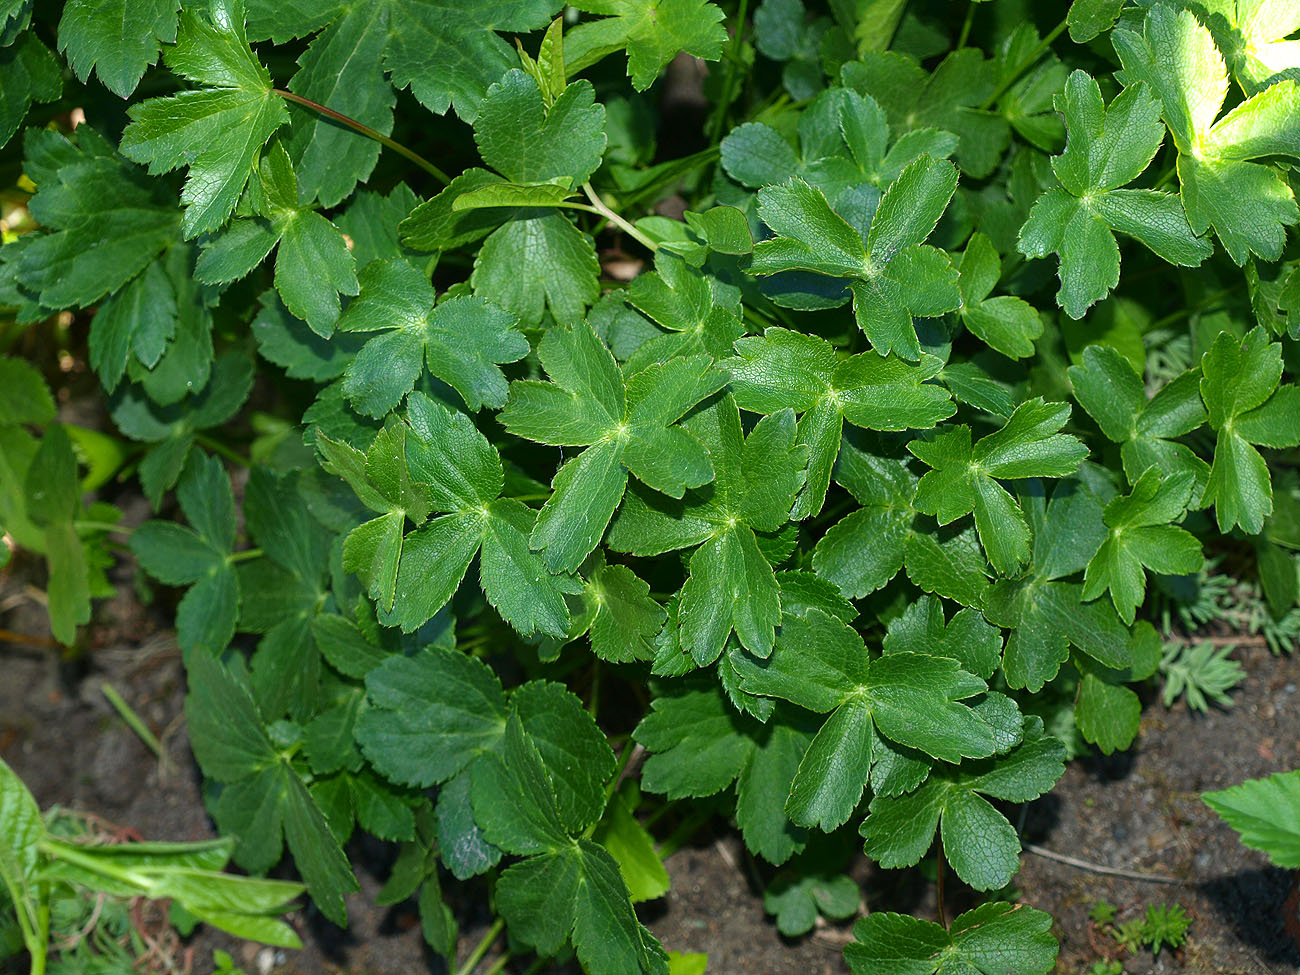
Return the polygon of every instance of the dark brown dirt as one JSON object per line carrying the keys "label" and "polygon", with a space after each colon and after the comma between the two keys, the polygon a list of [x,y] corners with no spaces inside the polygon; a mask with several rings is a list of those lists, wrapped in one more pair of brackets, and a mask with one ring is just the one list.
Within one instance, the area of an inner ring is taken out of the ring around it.
{"label": "dark brown dirt", "polygon": [[[1053,913],[1062,946],[1058,973],[1085,973],[1099,958],[1120,957],[1128,974],[1294,975],[1300,952],[1284,933],[1281,908],[1292,878],[1249,850],[1198,800],[1199,792],[1300,765],[1300,656],[1274,658],[1262,645],[1239,652],[1249,677],[1234,694],[1235,708],[1202,715],[1148,704],[1137,749],[1124,755],[1076,761],[1053,794],[1031,805],[1024,818],[1027,841],[1097,864],[1173,876],[1176,884],[1131,881],[1097,874],[1028,854],[1015,883],[1026,903]],[[181,720],[184,686],[178,655],[158,616],[140,606],[132,591],[129,564],[118,568],[119,596],[97,607],[95,624],[85,632],[91,651],[79,662],[62,662],[51,647],[0,643],[0,754],[22,775],[44,807],[56,803],[90,811],[152,839],[193,840],[212,835]],[[641,915],[669,950],[708,952],[710,975],[841,975],[847,971],[839,951],[850,936],[850,925],[825,925],[803,940],[784,940],[763,913],[761,896],[736,836],[703,835],[667,860],[674,887],[663,901],[641,906]],[[293,917],[308,946],[301,952],[277,952],[203,932],[192,941],[195,973],[210,972],[213,947],[228,949],[251,975],[352,972],[370,975],[449,971],[423,948],[412,906],[372,907],[392,852],[380,845],[352,845],[363,891],[348,902],[353,926],[344,933],[305,910]],[[1141,914],[1149,903],[1179,903],[1194,918],[1185,949],[1131,957],[1118,954],[1113,940],[1088,920],[1089,909],[1101,897],[1120,908],[1120,921]],[[42,638],[47,634],[33,566],[21,559],[0,576],[0,628]],[[911,873],[878,873],[863,862],[854,867],[869,907],[934,916],[933,889]],[[166,743],[168,762],[160,764],[121,723],[99,690],[106,679],[114,685]],[[471,888],[462,913],[462,959],[485,929],[482,888]],[[959,889],[948,896],[958,911],[964,899]],[[526,961],[505,971],[527,971]]]}

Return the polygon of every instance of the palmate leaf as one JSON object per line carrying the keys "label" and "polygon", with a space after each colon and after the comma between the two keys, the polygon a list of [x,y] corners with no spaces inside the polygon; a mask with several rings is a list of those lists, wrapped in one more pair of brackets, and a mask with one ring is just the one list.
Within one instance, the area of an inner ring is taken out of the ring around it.
{"label": "palmate leaf", "polygon": [[708,452],[698,439],[674,424],[688,410],[723,386],[727,375],[714,367],[708,356],[672,359],[625,378],[610,351],[586,322],[571,328],[551,328],[545,335],[537,352],[552,382],[518,381],[511,384],[509,398],[499,418],[508,431],[536,442],[564,446],[591,446],[564,464],[554,478],[552,495],[539,513],[529,544],[543,554],[552,571],[573,572],[598,544],[623,495],[630,472],[652,489],[680,499],[686,489],[710,482],[714,473]]}
{"label": "palmate leaf", "polygon": [[85,82],[93,69],[103,84],[120,97],[126,98],[133,92],[147,67],[156,61],[161,45],[175,42],[180,0],[71,0],[64,7],[58,28],[59,49],[80,81]]}
{"label": "palmate leaf", "polygon": [[410,658],[395,655],[367,673],[368,707],[357,722],[356,737],[370,762],[390,781],[418,786],[441,782],[436,812],[438,845],[446,866],[461,880],[483,872],[498,862],[503,851],[486,838],[471,804],[472,784],[486,754],[503,749],[507,719],[518,719],[549,770],[553,792],[562,820],[577,830],[599,820],[605,800],[602,781],[614,771],[614,758],[602,735],[576,698],[559,685],[536,681],[516,689],[507,701],[498,679],[480,662],[454,651],[432,649]]}
{"label": "palmate leaf", "polygon": [[1084,569],[1106,537],[1102,503],[1078,482],[1062,481],[1049,504],[1038,496],[1028,506],[1028,520],[1033,530],[1033,546],[1030,570],[1015,580],[999,580],[992,585],[981,608],[989,622],[1011,629],[1003,656],[1003,672],[1010,687],[1036,691],[1056,676],[1073,646],[1104,666],[1119,671],[1134,664],[1131,638],[1109,601],[1082,602],[1082,585],[1063,580]]}
{"label": "palmate leaf", "polygon": [[996,91],[996,65],[976,49],[967,47],[952,52],[929,74],[910,57],[893,51],[868,51],[843,66],[840,80],[844,86],[875,99],[885,111],[891,128],[898,134],[929,128],[955,133],[959,139],[954,156],[963,173],[975,178],[985,178],[996,168],[1010,140],[1010,125],[1002,115],[980,110],[979,106]]}
{"label": "palmate leaf", "polygon": [[158,409],[151,404],[147,389],[131,387],[122,392],[112,412],[113,421],[122,432],[132,439],[153,445],[140,466],[140,477],[146,496],[155,507],[159,506],[164,492],[176,483],[190,456],[195,437],[200,431],[225,424],[237,413],[249,394],[252,384],[252,363],[246,355],[231,350],[219,357],[213,367],[210,380],[198,393],[181,404]]}
{"label": "palmate leaf", "polygon": [[1061,742],[1045,734],[1041,718],[1032,716],[1026,720],[1023,741],[1004,755],[953,766],[937,766],[919,789],[899,796],[874,796],[860,831],[865,840],[864,852],[885,867],[903,867],[918,864],[939,832],[948,861],[961,879],[978,890],[998,889],[1008,884],[1019,868],[1020,839],[1010,822],[983,797],[1025,803],[1050,790],[1064,772],[1065,749]]}
{"label": "palmate leaf", "polygon": [[1129,496],[1116,498],[1107,504],[1103,517],[1110,533],[1089,563],[1085,575],[1083,594],[1085,600],[1094,599],[1108,590],[1117,611],[1124,622],[1131,625],[1145,594],[1145,569],[1166,575],[1184,575],[1198,572],[1204,563],[1200,542],[1189,532],[1170,523],[1181,518],[1189,503],[1194,484],[1192,474],[1178,474],[1165,478],[1157,468],[1151,467],[1139,478]]}
{"label": "palmate leaf", "polygon": [[1176,440],[1201,427],[1207,418],[1200,394],[1200,368],[1194,368],[1168,382],[1148,400],[1140,376],[1115,348],[1105,345],[1090,345],[1083,352],[1081,364],[1070,366],[1067,372],[1077,401],[1097,423],[1106,438],[1120,444],[1125,476],[1134,484],[1148,468],[1155,467],[1168,474],[1190,474],[1195,482],[1188,506],[1197,508],[1211,468],[1189,448]]}
{"label": "palmate leaf", "polygon": [[948,598],[966,607],[982,608],[989,593],[989,570],[974,529],[928,531],[918,521],[919,512],[914,506],[918,480],[902,460],[868,454],[847,442],[842,445],[834,478],[854,495],[862,507],[841,519],[818,541],[813,554],[813,569],[851,598],[860,598],[884,586],[905,566],[909,579],[924,591]]}
{"label": "palmate leaf", "polygon": [[435,305],[435,292],[427,277],[408,262],[398,259],[372,262],[361,274],[361,294],[350,306],[338,325],[341,332],[382,333],[369,338],[346,369],[342,390],[361,414],[379,418],[390,412],[415,385],[424,367],[458,391],[471,410],[504,405],[508,388],[499,364],[517,361],[529,352],[528,340],[515,329],[518,320],[480,298],[462,295]]}
{"label": "palmate leaf", "polygon": [[1009,295],[990,296],[1002,274],[1002,262],[993,244],[985,234],[976,231],[968,242],[959,265],[959,288],[961,295],[961,316],[966,328],[995,350],[1011,358],[1023,358],[1034,354],[1034,341],[1042,335],[1043,325],[1037,310],[1024,299]]}
{"label": "palmate leaf", "polygon": [[787,700],[811,711],[830,714],[801,760],[786,807],[792,821],[829,831],[845,823],[858,803],[869,776],[871,764],[885,746],[879,736],[948,761],[992,755],[998,748],[998,735],[983,715],[960,702],[986,691],[985,682],[961,669],[956,660],[906,652],[870,660],[860,635],[842,621],[812,607],[804,616],[784,616],[774,651],[768,659],[740,658],[734,662],[746,692]]}
{"label": "palmate leaf", "polygon": [[328,585],[330,546],[334,535],[311,514],[307,485],[300,475],[277,476],[265,468],[254,468],[244,494],[244,514],[249,533],[266,557],[242,563],[238,569],[241,598],[239,630],[263,634],[251,659],[251,686],[260,710],[266,715],[291,714],[295,720],[310,721],[319,707],[323,669],[314,634],[317,616],[334,608]]}
{"label": "palmate leaf", "polygon": [[1281,80],[1242,102],[1218,120],[1228,83],[1223,57],[1209,32],[1193,13],[1158,3],[1147,12],[1142,30],[1116,29],[1111,36],[1124,67],[1125,82],[1144,81],[1161,99],[1164,118],[1178,150],[1177,164],[1183,204],[1192,229],[1200,235],[1212,226],[1230,257],[1241,266],[1252,253],[1270,261],[1280,257],[1288,227],[1300,221],[1300,213],[1290,186],[1274,169],[1252,160],[1276,156],[1300,157],[1300,113],[1295,112],[1298,96],[1295,80]]}
{"label": "palmate leaf", "polygon": [[803,482],[808,448],[796,444],[794,415],[787,409],[762,419],[745,438],[734,398],[728,394],[693,414],[682,426],[708,451],[715,478],[699,492],[688,492],[679,503],[636,488],[627,498],[607,542],[612,549],[646,556],[698,545],[690,559],[689,576],[682,589],[675,624],[682,648],[702,667],[719,658],[733,630],[744,647],[762,658],[771,653],[775,628],[781,617],[780,593],[775,574],[760,547],[756,532],[775,532],[786,523],[794,498]]}
{"label": "palmate leaf", "polygon": [[791,515],[797,520],[815,515],[821,510],[839,448],[844,420],[863,428],[879,430],[929,429],[956,412],[947,390],[931,381],[943,366],[936,357],[923,353],[915,364],[872,352],[841,358],[826,340],[771,326],[761,337],[742,338],[734,344],[737,356],[722,363],[732,376],[731,387],[742,410],[770,415],[788,407],[799,414],[799,441],[810,449],[807,484]]}
{"label": "palmate leaf", "polygon": [[167,585],[189,587],[177,609],[177,642],[190,655],[218,655],[226,649],[235,630],[240,600],[239,578],[231,558],[235,536],[235,513],[230,481],[219,461],[197,452],[191,454],[177,488],[177,498],[190,527],[155,519],[140,526],[131,536],[131,550],[146,572]]}
{"label": "palmate leaf", "polygon": [[1203,18],[1226,60],[1234,79],[1247,95],[1256,94],[1283,73],[1293,74],[1300,65],[1300,41],[1288,39],[1300,28],[1300,8],[1283,0],[1162,0],[1172,5],[1190,10]]}
{"label": "palmate leaf", "polygon": [[246,689],[210,653],[194,652],[187,657],[188,690],[185,712],[196,758],[207,777],[224,784],[214,810],[219,827],[239,839],[234,858],[248,870],[266,871],[280,859],[285,842],[318,908],[335,924],[346,926],[345,895],[359,888],[349,863],[302,778],[276,748],[266,732],[262,718]]}
{"label": "palmate leaf", "polygon": [[[521,34],[546,26],[561,7],[557,0],[491,0],[476,5],[472,20],[464,17],[464,7],[449,0],[382,0],[362,5],[258,3],[255,17],[250,13],[250,35],[256,39],[271,37],[278,43],[319,32],[300,61],[300,71],[289,85],[292,91],[343,110],[360,106],[359,120],[387,134],[392,130],[393,88],[409,90],[423,106],[440,115],[452,108],[466,122],[474,122],[487,89],[518,63],[516,51],[497,32]],[[352,181],[365,179],[374,161],[368,154],[354,150],[343,158],[340,174],[329,174],[329,150],[342,141],[326,137],[321,127],[312,125],[301,138],[305,157],[311,156],[312,183],[336,185],[321,201],[346,196]],[[336,93],[351,106],[319,97]]]}
{"label": "palmate leaf", "polygon": [[956,426],[927,440],[912,440],[907,449],[933,469],[921,479],[914,504],[919,511],[934,515],[942,526],[973,511],[981,543],[995,569],[1009,576],[1029,560],[1031,535],[1019,504],[996,480],[1044,476],[1063,477],[1077,470],[1088,448],[1072,436],[1058,432],[1069,418],[1069,406],[1037,399],[1021,404],[1000,430],[972,444],[969,427]]}
{"label": "palmate leaf", "polygon": [[[420,393],[412,393],[407,399],[407,420],[382,429],[366,453],[317,433],[317,443],[331,471],[346,479],[361,501],[380,516],[352,529],[343,546],[344,567],[359,572],[379,605],[381,621],[410,633],[434,616],[454,594],[476,554],[480,555],[480,579],[490,603],[522,634],[566,635],[570,621],[563,594],[578,592],[578,581],[549,573],[541,557],[527,546],[537,515],[520,502],[500,497],[505,482],[498,453],[463,414],[453,413]],[[418,527],[405,534],[406,520]],[[430,511],[442,514],[425,524]]]}
{"label": "palmate leaf", "polygon": [[[630,283],[626,293],[628,303],[668,331],[647,339],[627,358],[626,368],[635,371],[654,363],[681,356],[704,354],[723,360],[732,353],[732,344],[746,332],[739,316],[740,306],[737,295],[727,293],[724,285],[663,246],[655,254],[655,271],[641,274]],[[747,222],[743,233],[749,233]]]}
{"label": "palmate leaf", "polygon": [[595,975],[668,975],[667,956],[652,935],[636,918],[618,864],[605,849],[590,840],[569,835],[577,830],[562,819],[546,766],[518,716],[512,715],[506,722],[501,751],[484,754],[476,772],[472,791],[474,812],[489,840],[507,851],[526,858],[502,872],[495,886],[496,904],[515,935],[544,955],[553,954],[570,939],[585,970]]}
{"label": "palmate leaf", "polygon": [[4,78],[0,86],[0,146],[7,144],[23,121],[33,103],[55,101],[62,93],[62,79],[58,62],[53,53],[33,32],[24,31],[17,41],[0,49],[0,77]]}
{"label": "palmate leaf", "polygon": [[1084,740],[1096,745],[1105,754],[1128,748],[1138,734],[1142,705],[1137,693],[1125,685],[1145,680],[1155,673],[1161,663],[1162,647],[1160,635],[1150,623],[1141,620],[1133,629],[1131,640],[1131,666],[1120,670],[1109,668],[1082,654],[1075,654],[1072,661],[1081,674],[1074,709],[1075,723]]}
{"label": "palmate leaf", "polygon": [[717,683],[692,681],[672,684],[667,693],[653,700],[650,712],[639,722],[633,737],[650,752],[642,771],[642,786],[650,791],[667,795],[670,799],[711,796],[736,783],[736,816],[748,849],[772,863],[781,864],[806,844],[807,830],[792,823],[783,809],[800,762],[817,726],[796,710],[779,704],[765,724],[739,712],[726,701]]}
{"label": "palmate leaf", "polygon": [[845,947],[844,957],[854,975],[873,975],[884,972],[913,975],[1045,975],[1053,969],[1059,946],[1050,931],[1052,920],[1048,914],[1023,905],[995,901],[958,916],[947,930],[935,923],[900,914],[876,912],[856,922],[854,929],[855,940]]}
{"label": "palmate leaf", "polygon": [[340,314],[340,294],[355,295],[358,291],[355,261],[339,228],[311,208],[300,205],[299,184],[288,155],[278,140],[262,157],[252,183],[257,217],[234,219],[223,233],[210,240],[197,263],[194,275],[209,284],[223,285],[247,275],[267,257],[272,248],[277,248],[274,283],[286,307],[320,336],[328,339]]}
{"label": "palmate leaf", "polygon": [[938,160],[950,156],[957,143],[956,135],[933,128],[917,129],[891,140],[891,129],[885,113],[873,97],[849,88],[831,88],[819,93],[798,116],[799,149],[798,153],[775,128],[761,122],[749,122],[734,128],[720,146],[722,166],[733,179],[754,189],[786,182],[794,176],[821,190],[834,206],[848,192],[860,197],[868,211],[879,202],[879,193],[922,153]]}
{"label": "palmate leaf", "polygon": [[1258,534],[1273,508],[1273,491],[1267,465],[1255,446],[1288,447],[1300,443],[1300,388],[1289,384],[1278,385],[1282,372],[1281,345],[1270,342],[1263,328],[1257,326],[1240,342],[1227,332],[1220,332],[1211,348],[1202,356],[1200,389],[1212,428],[1217,432],[1214,460],[1202,498],[1202,505],[1214,504],[1217,523],[1223,532],[1239,524],[1248,534]]}
{"label": "palmate leaf", "polygon": [[795,270],[846,280],[853,295],[855,318],[874,348],[882,357],[892,352],[909,361],[918,361],[922,353],[912,318],[934,317],[956,309],[961,303],[956,271],[943,251],[923,243],[936,226],[957,186],[957,170],[951,163],[922,155],[907,167],[882,195],[865,239],[831,207],[823,193],[798,178],[759,192],[759,215],[777,237],[756,243],[750,269],[757,276]]}
{"label": "palmate leaf", "polygon": [[564,56],[568,72],[575,73],[618,51],[626,49],[628,58],[627,73],[637,91],[646,90],[672,58],[682,51],[706,60],[718,60],[727,34],[722,25],[723,11],[708,0],[581,0],[577,8],[592,14],[601,15],[601,19],[579,24],[566,32]]}
{"label": "palmate leaf", "polygon": [[187,165],[189,173],[180,199],[185,208],[182,229],[186,239],[220,228],[231,214],[252,174],[257,155],[274,132],[289,120],[282,100],[272,92],[271,76],[254,56],[245,37],[243,4],[237,0],[212,0],[205,17],[185,10],[181,15],[176,44],[163,55],[168,68],[190,81],[205,87],[169,97],[150,99],[129,109],[131,121],[122,135],[121,152],[134,161],[147,164],[154,175]]}
{"label": "palmate leaf", "polygon": [[51,232],[27,236],[5,247],[17,250],[14,267],[18,285],[41,309],[88,305],[124,286],[178,238],[179,215],[175,205],[164,200],[144,178],[140,170],[119,156],[103,138],[88,126],[77,131],[75,144],[57,132],[31,128],[24,137],[25,170],[38,189],[28,205],[33,217]]}
{"label": "palmate leaf", "polygon": [[1038,200],[1020,232],[1018,247],[1027,257],[1059,256],[1061,288],[1057,301],[1070,317],[1079,319],[1090,306],[1105,297],[1119,282],[1120,256],[1115,231],[1134,237],[1171,264],[1197,266],[1212,254],[1212,246],[1192,232],[1176,195],[1160,191],[1122,188],[1143,173],[1162,143],[1164,130],[1159,120],[1160,105],[1147,86],[1139,82],[1127,88],[1105,107],[1097,82],[1083,71],[1074,71],[1056,102],[1066,121],[1069,139],[1064,152],[1051,161],[1060,186],[1047,190]]}

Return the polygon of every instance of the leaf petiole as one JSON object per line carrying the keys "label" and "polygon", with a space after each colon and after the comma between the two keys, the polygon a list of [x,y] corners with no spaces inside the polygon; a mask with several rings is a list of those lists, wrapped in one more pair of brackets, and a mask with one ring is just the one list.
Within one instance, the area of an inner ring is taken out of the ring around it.
{"label": "leaf petiole", "polygon": [[274,88],[272,93],[287,101],[301,105],[344,125],[365,136],[398,153],[426,171],[445,186],[451,183],[450,177],[438,167],[407,147],[354,119],[314,101],[284,89]]}

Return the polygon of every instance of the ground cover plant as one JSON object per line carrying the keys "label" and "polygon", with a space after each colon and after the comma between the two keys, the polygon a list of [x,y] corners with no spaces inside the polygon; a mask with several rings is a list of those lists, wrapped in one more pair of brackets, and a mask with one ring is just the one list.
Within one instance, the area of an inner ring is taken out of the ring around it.
{"label": "ground cover plant", "polygon": [[[463,6],[425,0],[287,5],[261,0],[70,2],[0,7],[0,136],[16,187],[6,200],[0,300],[13,311],[0,335],[0,549],[45,557],[52,632],[74,647],[113,559],[132,557],[174,615],[188,676],[187,727],[211,814],[242,869],[261,874],[288,857],[321,915],[345,926],[352,836],[364,831],[400,850],[381,901],[415,900],[432,950],[456,953],[456,889],[487,891],[496,921],[459,971],[470,973],[503,930],[513,956],[575,959],[591,975],[665,972],[679,965],[639,921],[634,904],[664,894],[663,850],[712,818],[734,822],[753,857],[779,870],[765,898],[783,933],[857,913],[859,892],[843,872],[857,846],[883,868],[932,867],[940,894],[936,919],[877,911],[859,919],[843,955],[852,971],[1047,973],[1057,954],[1048,914],[1002,895],[1020,865],[1014,808],[1049,792],[1079,749],[1125,750],[1139,733],[1139,686],[1158,674],[1202,708],[1236,682],[1223,652],[1165,647],[1153,621],[1214,602],[1207,558],[1258,590],[1276,652],[1292,646],[1297,625],[1300,266],[1293,167],[1300,158],[1300,12],[1283,2],[1081,0],[1052,13],[1026,2],[706,0],[519,0]],[[20,348],[81,349],[104,393],[109,431],[62,421],[39,369]],[[6,805],[0,867],[11,901],[43,875]],[[157,515],[134,527],[100,497],[136,483]],[[945,916],[943,888],[958,882],[990,897],[955,918]],[[703,86],[672,94],[674,67],[710,64]]]}

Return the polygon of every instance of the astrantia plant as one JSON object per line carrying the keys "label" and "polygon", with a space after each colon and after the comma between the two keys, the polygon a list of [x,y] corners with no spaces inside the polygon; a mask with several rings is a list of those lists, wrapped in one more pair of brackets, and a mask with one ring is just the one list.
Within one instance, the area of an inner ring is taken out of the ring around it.
{"label": "astrantia plant", "polygon": [[[1300,434],[1300,252],[1296,249],[1300,55],[1293,5],[1176,0],[1076,0],[1058,25],[1030,1],[875,0],[807,6],[800,0],[367,1],[289,5],[262,0],[11,3],[0,16],[0,124],[27,208],[0,253],[9,358],[0,358],[0,520],[10,544],[46,555],[54,634],[75,643],[120,530],[139,569],[176,592],[175,623],[188,671],[187,726],[213,818],[245,870],[266,872],[288,854],[323,916],[346,925],[353,834],[366,831],[400,850],[382,902],[415,898],[433,950],[454,955],[464,880],[481,876],[513,952],[575,957],[593,975],[666,972],[668,956],[632,908],[668,884],[655,844],[712,816],[733,824],[774,876],[766,904],[791,934],[857,908],[844,850],[856,843],[885,868],[933,861],[978,892],[1004,888],[1017,872],[1021,842],[1005,808],[1050,792],[1078,738],[1106,752],[1129,747],[1139,728],[1137,685],[1161,668],[1161,640],[1142,614],[1152,591],[1228,552],[1238,573],[1256,572],[1279,619],[1296,605],[1299,528],[1292,486]],[[845,956],[853,971],[1047,973],[1057,953],[1048,917],[1028,903],[986,902],[953,919],[879,912],[859,920]],[[61,313],[102,385],[119,440],[62,424],[38,372],[11,352],[26,327],[42,343]],[[128,533],[114,508],[81,499],[119,469],[136,478],[157,515]],[[701,91],[665,94],[664,68],[683,56],[709,63]]]}

